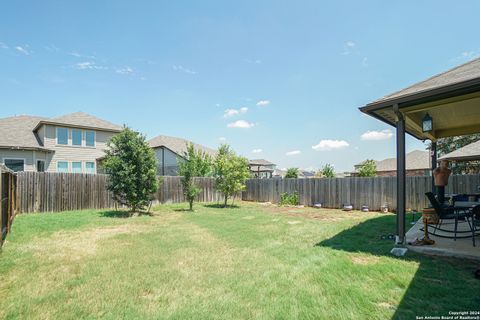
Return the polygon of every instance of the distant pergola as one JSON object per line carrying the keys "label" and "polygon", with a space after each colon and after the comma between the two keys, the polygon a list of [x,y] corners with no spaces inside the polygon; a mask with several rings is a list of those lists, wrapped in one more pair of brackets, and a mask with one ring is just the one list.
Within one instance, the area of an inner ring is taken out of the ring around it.
{"label": "distant pergola", "polygon": [[[432,170],[436,168],[437,160],[436,141],[440,138],[471,134],[480,132],[480,58],[479,58],[418,83],[368,104],[360,109],[361,111],[395,127],[396,127],[397,169],[397,244],[405,244],[406,225],[405,221],[406,193],[405,143],[405,132],[420,140],[432,140]],[[421,122],[429,116],[432,120],[433,126],[431,131],[424,132]]]}

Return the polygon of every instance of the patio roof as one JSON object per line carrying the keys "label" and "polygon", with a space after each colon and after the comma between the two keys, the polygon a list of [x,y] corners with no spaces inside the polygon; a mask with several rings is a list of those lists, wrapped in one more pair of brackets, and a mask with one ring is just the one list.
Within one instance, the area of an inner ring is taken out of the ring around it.
{"label": "patio roof", "polygon": [[[411,135],[421,140],[429,139],[435,142],[438,138],[476,133],[479,131],[480,117],[480,58],[478,58],[401,90],[370,103],[359,109],[363,112],[391,125],[396,126],[398,116],[396,112],[400,112],[405,118],[405,131]],[[422,120],[426,113],[433,117],[433,131],[426,133],[422,132]]]}
{"label": "patio roof", "polygon": [[[397,244],[405,244],[406,224],[406,173],[405,132],[421,140],[431,139],[432,170],[436,167],[437,157],[436,142],[439,138],[471,134],[480,132],[480,58],[478,58],[399,91],[372,102],[361,108],[361,111],[395,127],[396,127],[397,195]],[[433,130],[428,132],[422,132],[422,121],[427,112],[433,120]],[[432,191],[436,189],[432,178]]]}

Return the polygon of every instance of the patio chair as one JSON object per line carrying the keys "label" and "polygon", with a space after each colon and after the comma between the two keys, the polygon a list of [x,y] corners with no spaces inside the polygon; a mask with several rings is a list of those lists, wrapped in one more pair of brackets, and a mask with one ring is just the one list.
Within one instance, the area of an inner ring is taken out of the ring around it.
{"label": "patio chair", "polygon": [[[437,225],[433,226],[434,230],[433,234],[439,237],[448,238],[453,238],[447,236],[441,235],[437,235],[436,232],[438,230],[449,233],[454,233],[453,239],[455,240],[457,239],[457,233],[470,233],[470,231],[458,231],[458,220],[465,220],[466,216],[469,215],[468,210],[457,208],[450,206],[445,207],[440,204],[432,192],[425,193],[432,206],[435,210],[439,217],[439,221]],[[442,229],[441,227],[444,220],[454,220],[454,230]],[[471,236],[463,236],[458,238],[467,238]],[[467,221],[470,225],[468,219]]]}
{"label": "patio chair", "polygon": [[473,246],[475,247],[476,246],[475,239],[477,231],[480,230],[480,205],[476,205],[472,210],[472,216],[471,214],[472,220],[471,224],[472,238]]}

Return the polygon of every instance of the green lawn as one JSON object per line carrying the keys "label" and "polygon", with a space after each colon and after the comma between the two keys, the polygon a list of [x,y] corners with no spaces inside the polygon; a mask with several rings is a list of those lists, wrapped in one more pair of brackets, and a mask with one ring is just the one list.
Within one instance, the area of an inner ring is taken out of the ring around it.
{"label": "green lawn", "polygon": [[196,203],[195,213],[183,211],[185,204],[156,207],[153,215],[129,218],[113,211],[85,211],[18,216],[0,254],[0,318],[76,319],[80,318],[131,319],[147,318],[202,319],[293,319],[414,319],[415,315],[447,314],[450,310],[474,310],[480,305],[480,281],[474,279],[472,273],[478,266],[470,261],[424,257],[410,253],[403,259],[388,255],[393,244],[380,236],[393,233],[395,216],[389,214],[352,212],[306,208],[280,208],[240,202],[240,207],[223,209]]}

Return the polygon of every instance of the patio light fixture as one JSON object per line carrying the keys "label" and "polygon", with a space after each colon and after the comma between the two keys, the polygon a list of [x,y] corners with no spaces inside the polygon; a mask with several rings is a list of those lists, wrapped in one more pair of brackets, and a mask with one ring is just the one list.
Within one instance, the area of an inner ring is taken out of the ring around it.
{"label": "patio light fixture", "polygon": [[433,129],[433,120],[431,117],[427,112],[426,114],[422,120],[422,128],[423,132],[431,132]]}

